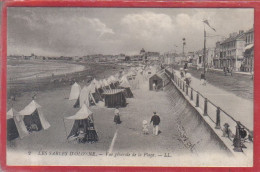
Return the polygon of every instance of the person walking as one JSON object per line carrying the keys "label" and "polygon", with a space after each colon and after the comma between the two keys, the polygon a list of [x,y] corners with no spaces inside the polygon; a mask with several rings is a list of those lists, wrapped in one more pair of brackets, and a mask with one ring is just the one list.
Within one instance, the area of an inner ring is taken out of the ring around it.
{"label": "person walking", "polygon": [[201,85],[204,85],[205,87],[206,83],[206,78],[204,73],[202,71],[201,73],[201,78],[200,76]]}
{"label": "person walking", "polygon": [[157,114],[156,112],[152,112],[154,113],[151,119],[150,124],[153,123],[153,133],[154,135],[158,135],[159,130],[160,118]]}

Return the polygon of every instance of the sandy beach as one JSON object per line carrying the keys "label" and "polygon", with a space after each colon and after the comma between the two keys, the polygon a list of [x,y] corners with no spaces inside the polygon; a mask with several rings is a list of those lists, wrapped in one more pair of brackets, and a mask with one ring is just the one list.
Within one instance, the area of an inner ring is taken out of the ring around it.
{"label": "sandy beach", "polygon": [[[94,152],[102,158],[107,158],[105,154],[110,151],[114,153],[123,154],[134,152],[144,154],[150,160],[151,156],[156,156],[156,164],[160,164],[160,157],[167,153],[172,156],[162,164],[171,165],[179,155],[191,158],[200,154],[209,153],[228,154],[219,142],[217,138],[212,137],[208,127],[203,124],[196,114],[197,113],[181,96],[181,95],[171,83],[165,87],[164,91],[155,92],[148,89],[148,81],[144,81],[138,89],[133,89],[134,97],[127,99],[128,106],[120,109],[122,123],[117,128],[113,122],[114,108],[110,108],[95,106],[91,106],[90,109],[94,114],[95,127],[99,136],[99,141],[92,144],[90,143],[82,144],[70,142],[66,139],[72,127],[73,122],[64,118],[75,114],[80,109],[72,107],[75,101],[69,101],[68,98],[70,91],[70,85],[50,90],[39,91],[35,100],[43,107],[44,114],[51,125],[49,129],[34,133],[22,139],[18,138],[8,143],[7,150],[7,159],[9,164],[21,164],[25,163],[41,165],[37,163],[51,164],[55,164],[59,158],[50,162],[48,159],[37,161],[30,158],[26,160],[10,159],[13,152],[18,152],[22,155],[30,153],[35,158],[43,158],[38,155],[40,151],[75,152]],[[161,133],[157,136],[152,135],[152,126],[149,125],[149,135],[143,135],[142,130],[142,120],[150,121],[153,111],[157,111],[160,115],[162,121],[160,127]],[[16,100],[12,107],[19,111],[25,107],[31,100],[32,93],[27,92]],[[107,77],[117,72],[118,70],[107,70],[96,75],[97,78]],[[71,165],[91,165],[94,159],[90,159],[84,163],[78,160],[67,162]],[[82,88],[87,83],[82,81],[79,83]],[[104,160],[101,165],[108,163],[108,160]],[[185,140],[181,139],[185,134]],[[132,164],[140,164],[133,161]],[[116,163],[112,161],[111,165]],[[9,103],[8,109],[11,107]]]}

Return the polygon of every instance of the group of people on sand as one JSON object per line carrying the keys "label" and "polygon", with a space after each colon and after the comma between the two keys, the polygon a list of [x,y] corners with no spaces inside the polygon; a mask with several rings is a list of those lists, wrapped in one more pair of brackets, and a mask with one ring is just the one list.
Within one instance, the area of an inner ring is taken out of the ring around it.
{"label": "group of people on sand", "polygon": [[[159,125],[161,121],[159,116],[160,115],[156,113],[158,112],[153,112],[153,116],[151,117],[150,124],[152,124],[153,128],[153,133],[154,135],[158,135],[160,131],[159,130]],[[121,124],[122,120],[121,122],[120,116],[119,107],[116,107],[115,112],[114,110],[115,115],[114,117],[114,121],[116,125]],[[147,121],[145,120],[143,120],[142,125],[142,131],[144,135],[148,135],[149,133],[148,125],[149,127],[149,125]]]}

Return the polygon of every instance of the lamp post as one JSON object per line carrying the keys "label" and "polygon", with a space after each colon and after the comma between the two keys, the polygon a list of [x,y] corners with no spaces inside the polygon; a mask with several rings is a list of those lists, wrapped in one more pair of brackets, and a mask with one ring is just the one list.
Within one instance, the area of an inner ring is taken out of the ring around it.
{"label": "lamp post", "polygon": [[183,57],[185,54],[184,48],[186,44],[186,39],[185,38],[181,39],[183,40]]}
{"label": "lamp post", "polygon": [[206,36],[205,23],[204,24],[204,43],[203,56],[204,70],[204,76],[206,72]]}

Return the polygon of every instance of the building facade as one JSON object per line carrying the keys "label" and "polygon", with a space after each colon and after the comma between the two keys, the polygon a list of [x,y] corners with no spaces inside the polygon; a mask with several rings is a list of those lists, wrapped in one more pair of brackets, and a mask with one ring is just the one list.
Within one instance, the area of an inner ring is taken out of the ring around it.
{"label": "building facade", "polygon": [[246,32],[245,35],[245,47],[244,58],[241,68],[242,71],[247,72],[253,72],[254,68],[254,28],[252,28]]}
{"label": "building facade", "polygon": [[213,64],[214,68],[219,69],[223,67],[220,65],[220,41],[218,41],[217,43],[216,41],[216,46],[214,51]]}
{"label": "building facade", "polygon": [[230,67],[234,69],[232,70],[239,71],[241,70],[241,66],[244,58],[245,44],[245,33],[241,30],[240,29],[239,33],[234,33],[230,34],[229,38],[225,39],[224,41],[220,43],[220,66],[225,67]]}

